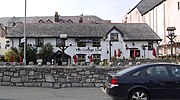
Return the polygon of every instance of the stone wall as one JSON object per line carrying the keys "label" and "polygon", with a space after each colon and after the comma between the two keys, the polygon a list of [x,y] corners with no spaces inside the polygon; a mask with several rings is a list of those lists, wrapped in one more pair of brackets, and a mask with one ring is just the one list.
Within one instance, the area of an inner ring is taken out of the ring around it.
{"label": "stone wall", "polygon": [[82,66],[84,67],[72,66],[63,66],[65,67],[59,66],[0,66],[0,85],[3,86],[13,86],[32,87],[43,87],[52,88],[71,87],[98,87],[103,86],[103,85],[106,80],[107,73],[115,73],[123,68],[120,67],[110,68],[111,67],[106,68],[98,67],[90,67]]}

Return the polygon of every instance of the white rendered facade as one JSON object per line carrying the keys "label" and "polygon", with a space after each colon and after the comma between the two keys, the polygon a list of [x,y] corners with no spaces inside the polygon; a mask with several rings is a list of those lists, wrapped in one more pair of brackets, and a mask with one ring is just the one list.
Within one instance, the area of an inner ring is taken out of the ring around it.
{"label": "white rendered facade", "polygon": [[[141,59],[148,58],[152,59],[156,58],[152,55],[153,50],[148,50],[148,47],[146,47],[146,50],[143,50],[142,45],[148,45],[148,41],[124,41],[121,35],[121,33],[115,29],[114,29],[108,33],[106,38],[99,38],[100,42],[100,47],[94,47],[92,46],[92,42],[86,42],[86,46],[84,47],[78,47],[77,44],[76,38],[67,38],[66,42],[65,40],[65,45],[68,46],[69,46],[65,51],[65,53],[71,57],[68,61],[68,64],[72,64],[74,61],[73,56],[76,55],[80,55],[84,54],[85,56],[85,62],[88,63],[90,62],[90,58],[88,58],[92,55],[100,55],[100,61],[106,60],[110,61],[110,58],[114,57],[114,52],[115,50],[117,55],[118,54],[118,50],[119,48],[121,52],[121,56],[120,57],[116,56],[117,59],[123,59],[123,58],[127,59],[131,59],[133,54],[132,54],[134,49],[137,49],[135,50],[139,51],[139,56],[136,57],[136,59]],[[52,46],[53,44],[54,51],[52,52],[57,52],[59,49],[60,51],[59,47],[56,46],[56,39],[58,38],[46,38],[48,37],[42,39],[44,40],[43,44],[51,43]],[[14,38],[9,42],[11,42],[11,46],[14,47],[19,48],[20,39],[18,38]],[[27,44],[36,45],[36,38],[27,38]],[[117,33],[118,35],[118,41],[111,41],[110,37],[112,33]],[[156,51],[157,50],[158,44],[154,40],[153,45],[153,49],[154,47]],[[112,45],[110,48],[110,40]],[[87,39],[88,41],[88,38],[84,38]]]}

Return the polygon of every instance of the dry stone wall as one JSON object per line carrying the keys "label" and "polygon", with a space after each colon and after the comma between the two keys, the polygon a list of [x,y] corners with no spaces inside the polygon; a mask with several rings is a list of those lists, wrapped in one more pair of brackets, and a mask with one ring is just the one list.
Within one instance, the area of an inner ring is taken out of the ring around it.
{"label": "dry stone wall", "polygon": [[2,66],[1,64],[0,69],[0,85],[3,86],[7,86],[34,87],[40,87],[53,88],[72,87],[98,87],[103,86],[106,80],[107,73],[115,73],[121,70],[123,68],[119,67],[111,68],[110,67],[106,68],[98,67],[90,67],[82,66],[84,67],[76,66],[63,66],[65,67],[59,66]]}

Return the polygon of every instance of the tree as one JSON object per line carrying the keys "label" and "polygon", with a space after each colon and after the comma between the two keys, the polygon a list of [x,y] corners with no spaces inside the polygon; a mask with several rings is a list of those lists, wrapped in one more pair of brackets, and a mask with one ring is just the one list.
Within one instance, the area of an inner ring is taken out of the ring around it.
{"label": "tree", "polygon": [[[10,59],[13,54],[14,62],[20,62],[20,58],[21,56],[23,60],[24,54],[24,48],[19,48],[19,51],[17,48],[13,48],[13,46],[9,51],[5,53],[5,58],[9,63],[10,61]],[[36,63],[37,61],[36,60],[37,48],[33,47],[34,46],[27,45],[26,48],[27,48],[26,55],[26,63],[29,64],[27,63],[32,62]]]}
{"label": "tree", "polygon": [[26,62],[29,63],[30,62],[34,62],[36,65],[37,61],[36,57],[37,53],[37,48],[36,48],[32,46],[27,46],[26,57]]}
{"label": "tree", "polygon": [[46,43],[48,44],[43,45],[40,50],[39,52],[42,58],[42,64],[46,64],[46,62],[50,62],[52,58],[53,52],[53,45],[52,47],[51,43]]}
{"label": "tree", "polygon": [[[26,63],[28,64],[30,62],[34,62],[36,65],[37,61],[36,57],[37,53],[37,48],[30,45],[27,45],[26,48]],[[24,57],[24,48],[20,48],[20,53],[19,53],[21,57]]]}
{"label": "tree", "polygon": [[19,56],[20,54],[17,48],[13,48],[13,46],[9,51],[5,53],[5,61],[6,59],[9,63],[10,61],[10,59],[13,54],[14,60],[14,62],[19,62]]}

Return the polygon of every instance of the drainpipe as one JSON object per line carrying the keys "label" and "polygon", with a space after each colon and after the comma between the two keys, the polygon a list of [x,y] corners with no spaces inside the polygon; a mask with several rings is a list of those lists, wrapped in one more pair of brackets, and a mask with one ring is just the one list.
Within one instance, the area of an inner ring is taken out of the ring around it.
{"label": "drainpipe", "polygon": [[[164,27],[163,25],[164,29],[164,33],[163,40],[163,45],[167,43],[166,38],[166,3],[165,2],[167,1],[164,1],[163,6],[163,21]],[[163,54],[167,54],[167,48],[164,48]]]}

